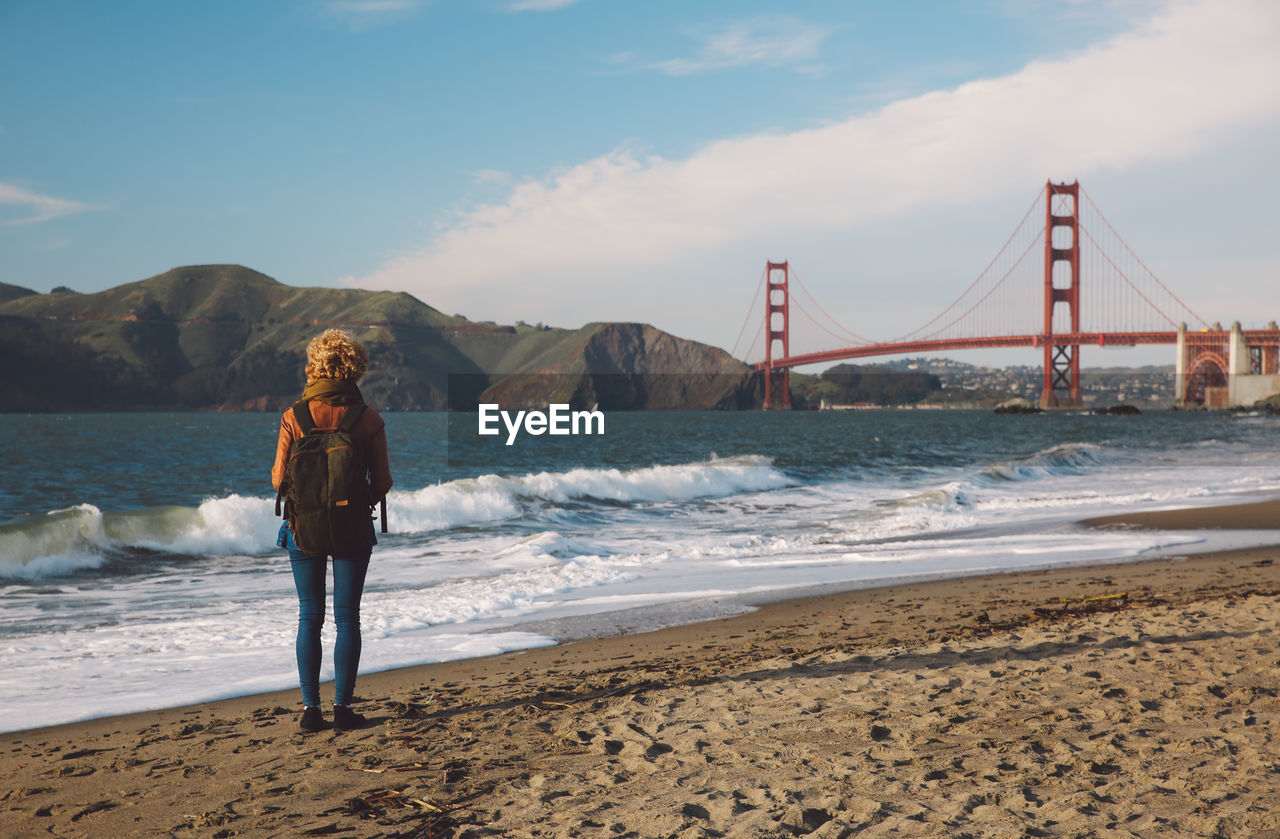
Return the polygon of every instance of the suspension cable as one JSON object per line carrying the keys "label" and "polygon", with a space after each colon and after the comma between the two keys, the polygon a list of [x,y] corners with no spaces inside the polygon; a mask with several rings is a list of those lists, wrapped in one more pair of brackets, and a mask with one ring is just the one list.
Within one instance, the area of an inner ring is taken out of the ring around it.
{"label": "suspension cable", "polygon": [[[741,341],[753,314],[757,303],[762,292],[764,285],[765,272],[762,272],[760,281],[757,286],[757,290],[743,323],[730,355],[736,358],[738,346]],[[749,357],[751,351],[754,347],[754,340],[752,346],[748,350],[747,357]]]}
{"label": "suspension cable", "polygon": [[752,342],[742,359],[744,363],[751,364],[748,360],[752,357],[758,343],[759,343],[762,333],[760,332],[756,332]]}
{"label": "suspension cable", "polygon": [[[1097,251],[1102,257],[1116,272],[1119,277],[1150,306],[1153,311],[1176,328],[1177,324],[1139,288],[1131,281],[1121,268],[1117,265],[1088,231],[1082,229],[1081,231],[1090,242],[1095,245]],[[1196,314],[1189,309],[1185,309],[1192,314]]]}
{"label": "suspension cable", "polygon": [[[790,275],[819,311],[838,329],[854,340],[855,343],[874,344],[875,342],[846,328],[826,311],[816,297],[807,288],[800,279],[797,273],[792,270]],[[817,326],[817,319],[810,315]]]}
{"label": "suspension cable", "polygon": [[[1082,186],[1079,191],[1084,194],[1091,208],[1130,255],[1152,279],[1158,285],[1180,306],[1188,313],[1192,315],[1203,327],[1209,324],[1190,308],[1151,271],[1114,228]],[[1170,319],[1166,316],[1166,321]]]}
{"label": "suspension cable", "polygon": [[[1036,208],[1044,192],[1044,188],[1040,188],[1023,217],[1007,240],[990,262],[971,284],[947,307],[931,320],[915,330],[900,337],[894,342],[904,342],[918,335],[946,316],[953,309],[978,285],[1008,248],[1015,238],[1022,230],[1031,214]],[[955,319],[947,325],[954,324]],[[1018,257],[1020,262],[1023,257]]]}
{"label": "suspension cable", "polygon": [[[847,344],[847,338],[837,334],[828,329],[813,316],[800,302],[798,298],[793,297],[790,302],[805,315],[814,326],[823,331],[843,344]],[[876,342],[862,340],[863,344],[872,344]]]}
{"label": "suspension cable", "polygon": [[[947,323],[935,330],[926,337],[935,336],[964,319],[1001,287],[1004,283],[1020,266],[1029,253],[1038,246],[1043,236],[1039,233],[1030,243],[1006,273],[980,298],[976,301],[966,310]],[[925,326],[906,337],[918,336],[929,324]],[[905,338],[895,340],[895,342],[905,342]]]}

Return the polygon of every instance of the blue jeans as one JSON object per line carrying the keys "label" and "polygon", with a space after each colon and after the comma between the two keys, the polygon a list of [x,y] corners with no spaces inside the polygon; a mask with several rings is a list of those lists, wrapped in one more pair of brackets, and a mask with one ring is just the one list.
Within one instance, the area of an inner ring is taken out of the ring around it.
{"label": "blue jeans", "polygon": [[[299,620],[296,641],[296,653],[300,685],[305,706],[320,706],[319,677],[322,657],[321,634],[326,608],[326,556],[304,553],[294,543],[286,524],[281,530],[279,545],[288,549],[299,602]],[[359,608],[374,538],[371,525],[370,547],[361,553],[333,557],[335,641],[334,653],[335,688],[334,705],[351,705],[361,650]]]}

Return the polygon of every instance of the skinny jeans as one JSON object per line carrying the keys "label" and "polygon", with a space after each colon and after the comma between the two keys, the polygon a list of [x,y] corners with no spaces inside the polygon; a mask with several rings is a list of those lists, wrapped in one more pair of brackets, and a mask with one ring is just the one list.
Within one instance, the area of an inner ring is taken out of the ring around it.
{"label": "skinny jeans", "polygon": [[[288,551],[299,602],[299,618],[296,642],[296,654],[300,685],[305,706],[320,706],[319,678],[322,659],[321,633],[326,613],[326,584],[327,556],[306,553],[298,548],[286,529],[282,535]],[[333,557],[333,602],[336,639],[333,652],[335,705],[351,705],[361,651],[361,639],[359,609],[372,547],[353,554]]]}

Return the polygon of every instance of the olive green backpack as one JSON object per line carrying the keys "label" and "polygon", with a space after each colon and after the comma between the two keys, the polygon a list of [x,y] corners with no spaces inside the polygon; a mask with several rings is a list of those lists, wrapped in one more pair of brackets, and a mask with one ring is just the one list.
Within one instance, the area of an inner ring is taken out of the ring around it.
{"label": "olive green backpack", "polygon": [[292,442],[284,479],[277,497],[277,511],[279,516],[281,498],[285,500],[283,516],[289,524],[295,546],[308,554],[342,556],[368,549],[372,506],[367,461],[351,431],[366,407],[358,402],[348,406],[336,431],[317,431],[308,403],[300,400],[291,408],[303,434]]}

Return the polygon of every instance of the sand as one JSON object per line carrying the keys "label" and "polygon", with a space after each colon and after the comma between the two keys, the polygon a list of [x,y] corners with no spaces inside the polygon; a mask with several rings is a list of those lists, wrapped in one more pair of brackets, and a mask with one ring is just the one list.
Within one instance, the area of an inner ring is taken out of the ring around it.
{"label": "sand", "polygon": [[1266,502],[1187,509],[1163,510],[1132,513],[1088,519],[1082,523],[1097,527],[1108,527],[1136,529],[1231,529],[1247,530],[1262,529],[1280,529],[1280,500]]}
{"label": "sand", "polygon": [[[0,735],[0,837],[243,836],[531,837],[878,836],[1280,837],[1280,547],[1194,557],[976,577],[835,594],[774,604],[745,615],[638,635],[589,640],[513,654],[362,676],[356,690],[370,725],[356,732],[300,734],[296,691]],[[1276,504],[1266,504],[1177,519],[1179,528],[1274,520]],[[1104,526],[1152,526],[1150,521],[1108,521]]]}

